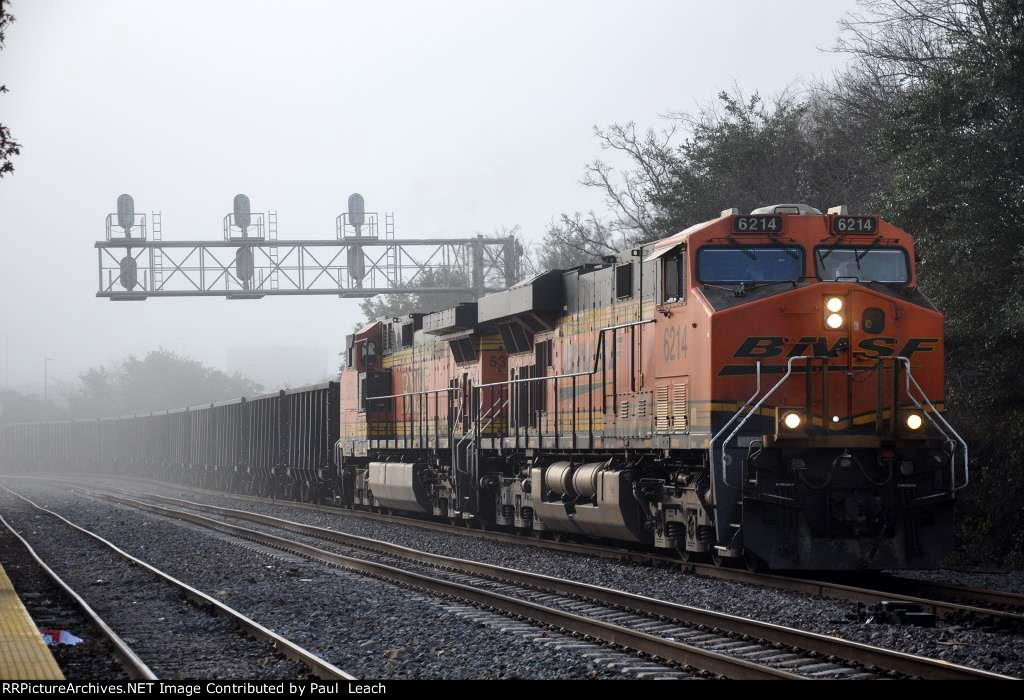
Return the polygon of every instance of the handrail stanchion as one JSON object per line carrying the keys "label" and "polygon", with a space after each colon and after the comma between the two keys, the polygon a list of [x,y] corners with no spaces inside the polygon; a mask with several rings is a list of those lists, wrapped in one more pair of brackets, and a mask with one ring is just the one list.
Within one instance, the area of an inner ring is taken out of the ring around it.
{"label": "handrail stanchion", "polygon": [[[969,484],[969,449],[967,443],[938,411],[912,374],[909,357],[898,356],[894,359],[904,364],[906,372],[906,386],[907,396],[915,405],[931,422],[952,448],[954,441],[959,442],[963,452],[964,466],[964,482],[960,486],[956,485],[955,459],[951,459],[950,471],[951,475],[950,489],[952,494],[965,487]],[[930,410],[926,410],[910,390],[912,383]]]}
{"label": "handrail stanchion", "polygon": [[760,392],[761,386],[761,363],[759,359],[756,363],[755,376],[755,391],[747,400],[744,404],[709,441],[709,464],[713,469],[714,459],[713,451],[714,449],[714,444],[718,439],[736,420],[743,411],[756,399]]}
{"label": "handrail stanchion", "polygon": [[[744,416],[728,436],[722,443],[722,450],[721,471],[723,484],[728,487],[732,488],[727,479],[726,454],[726,448],[728,444],[739,431],[760,408],[769,397],[785,383],[792,374],[793,362],[797,360],[806,360],[811,356],[796,356],[788,359],[786,372],[780,380],[760,398],[757,402]],[[737,414],[741,413],[743,408]]]}

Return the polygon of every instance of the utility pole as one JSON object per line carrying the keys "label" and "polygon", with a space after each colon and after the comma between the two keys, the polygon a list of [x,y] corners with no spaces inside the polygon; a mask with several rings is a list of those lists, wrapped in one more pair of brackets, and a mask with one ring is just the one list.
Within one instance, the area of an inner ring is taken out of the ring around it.
{"label": "utility pole", "polygon": [[54,358],[44,357],[44,402],[48,402],[48,366],[50,362],[54,362],[56,360]]}

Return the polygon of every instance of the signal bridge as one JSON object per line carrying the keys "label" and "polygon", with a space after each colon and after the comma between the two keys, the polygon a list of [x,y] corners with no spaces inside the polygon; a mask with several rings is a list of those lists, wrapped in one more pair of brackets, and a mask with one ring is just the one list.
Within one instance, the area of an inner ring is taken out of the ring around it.
{"label": "signal bridge", "polygon": [[336,217],[334,239],[278,239],[277,211],[252,212],[249,198],[241,193],[234,198],[232,211],[223,218],[223,240],[163,240],[161,213],[136,213],[131,195],[123,194],[117,199],[117,212],[106,216],[106,239],[96,242],[99,278],[97,296],[114,300],[144,300],[151,297],[224,297],[230,299],[255,299],[267,296],[332,295],[348,298],[363,298],[383,294],[415,293],[420,294],[473,291],[477,296],[513,285],[520,277],[523,248],[514,236],[454,238],[423,237],[395,238],[394,215],[366,211],[362,195],[352,194],[348,201],[348,210]]}

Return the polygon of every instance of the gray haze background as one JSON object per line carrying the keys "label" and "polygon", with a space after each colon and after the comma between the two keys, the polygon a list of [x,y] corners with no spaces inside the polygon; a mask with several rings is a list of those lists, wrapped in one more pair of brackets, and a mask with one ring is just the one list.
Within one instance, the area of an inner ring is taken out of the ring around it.
{"label": "gray haze background", "polygon": [[278,209],[280,238],[333,237],[333,221],[351,191],[364,193],[369,210],[395,211],[398,235],[468,235],[519,224],[527,239],[537,240],[557,213],[601,206],[598,198],[578,184],[584,163],[600,155],[591,127],[620,120],[652,125],[668,110],[692,110],[732,84],[768,94],[832,71],[843,59],[820,50],[832,45],[838,19],[854,7],[854,0],[693,2],[684,0],[516,2],[185,2],[14,0],[10,9],[17,18],[0,59],[0,76],[12,92],[0,99],[0,116],[24,147],[13,176],[0,182],[0,344],[12,388],[41,392],[44,356],[52,357],[51,377],[69,383],[84,368],[161,347],[190,355],[212,366],[233,371],[232,359],[281,351],[280,377],[264,368],[257,379],[269,386],[319,381],[331,372],[344,337],[359,317],[357,301],[315,297],[237,301],[192,299],[118,303],[97,299],[94,240],[104,237],[104,219],[121,191],[134,194],[137,211],[163,211],[164,239],[219,238],[221,219],[238,191],[251,195],[255,211]]}

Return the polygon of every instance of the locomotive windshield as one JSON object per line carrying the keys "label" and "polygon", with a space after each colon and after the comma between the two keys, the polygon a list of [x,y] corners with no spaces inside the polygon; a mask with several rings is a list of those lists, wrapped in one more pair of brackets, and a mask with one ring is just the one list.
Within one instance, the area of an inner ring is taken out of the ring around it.
{"label": "locomotive windshield", "polygon": [[803,276],[804,262],[803,249],[798,247],[705,247],[698,251],[698,279],[704,283],[775,282],[796,282]]}
{"label": "locomotive windshield", "polygon": [[892,283],[905,283],[909,281],[909,271],[906,252],[901,248],[836,248],[820,247],[815,250],[815,259],[818,278],[822,280],[831,281],[840,280],[847,281],[854,280],[863,282],[870,281]]}

